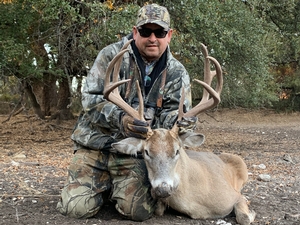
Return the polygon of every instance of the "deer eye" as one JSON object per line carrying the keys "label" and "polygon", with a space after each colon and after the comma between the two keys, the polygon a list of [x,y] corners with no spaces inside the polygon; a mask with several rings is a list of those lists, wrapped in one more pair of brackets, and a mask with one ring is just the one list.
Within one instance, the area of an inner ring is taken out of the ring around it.
{"label": "deer eye", "polygon": [[145,149],[144,151],[147,156],[150,157],[149,155],[149,151]]}
{"label": "deer eye", "polygon": [[177,149],[176,152],[175,156],[179,155],[180,153],[179,149],[178,151]]}

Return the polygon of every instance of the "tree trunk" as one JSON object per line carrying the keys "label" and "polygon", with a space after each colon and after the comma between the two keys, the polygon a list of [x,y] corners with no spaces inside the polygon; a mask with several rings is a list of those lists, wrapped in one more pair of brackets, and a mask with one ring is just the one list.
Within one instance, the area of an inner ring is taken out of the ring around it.
{"label": "tree trunk", "polygon": [[51,116],[51,119],[66,120],[73,119],[74,117],[70,110],[70,108],[69,106],[71,102],[71,95],[69,87],[68,79],[65,77],[60,79],[59,85],[58,100],[57,109],[56,113]]}
{"label": "tree trunk", "polygon": [[57,92],[56,79],[53,75],[45,73],[44,72],[43,79],[43,90],[42,94],[43,102],[43,107],[45,116],[51,116],[51,108],[53,111],[53,107],[55,108],[57,104]]}
{"label": "tree trunk", "polygon": [[32,87],[26,80],[24,83],[24,88],[27,94],[31,101],[31,103],[35,113],[39,118],[44,119],[45,117],[38,102],[34,93],[32,89]]}

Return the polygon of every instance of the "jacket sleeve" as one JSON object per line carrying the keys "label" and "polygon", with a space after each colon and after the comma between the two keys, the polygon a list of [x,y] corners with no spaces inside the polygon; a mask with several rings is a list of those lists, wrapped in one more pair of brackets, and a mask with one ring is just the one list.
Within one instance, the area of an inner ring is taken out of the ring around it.
{"label": "jacket sleeve", "polygon": [[96,59],[83,85],[82,96],[82,104],[84,112],[89,115],[90,122],[94,124],[101,124],[102,127],[110,129],[119,129],[119,117],[122,112],[117,106],[105,100],[103,96],[104,84],[105,75],[107,67],[109,63],[112,59],[117,51],[112,45],[101,50]]}
{"label": "jacket sleeve", "polygon": [[120,115],[124,112],[120,108],[104,99],[103,94],[105,73],[108,65],[114,56],[119,50],[118,48],[121,43],[118,45],[111,45],[101,50],[98,55],[83,84],[82,95],[82,100],[83,112],[79,117],[72,134],[71,139],[76,142],[75,149],[85,147],[96,150],[103,149],[110,146],[111,143],[115,141],[115,136],[118,132],[120,127],[119,121]]}

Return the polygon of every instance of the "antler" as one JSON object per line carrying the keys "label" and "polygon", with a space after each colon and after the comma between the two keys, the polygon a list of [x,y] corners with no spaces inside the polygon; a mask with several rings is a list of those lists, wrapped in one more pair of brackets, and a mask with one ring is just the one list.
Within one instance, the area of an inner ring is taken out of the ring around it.
{"label": "antler", "polygon": [[[202,48],[202,52],[205,58],[204,67],[204,82],[197,79],[193,80],[200,84],[204,87],[203,95],[201,101],[194,107],[186,113],[183,112],[184,91],[183,89],[179,107],[178,120],[180,120],[184,117],[190,117],[195,116],[204,111],[212,108],[216,106],[220,101],[220,95],[222,90],[223,82],[222,70],[220,65],[216,59],[208,55],[207,49],[205,45],[201,44]],[[136,81],[136,85],[138,94],[139,102],[139,107],[138,111],[133,108],[128,104],[124,101],[120,95],[117,87],[131,80],[129,79],[118,81],[118,76],[120,69],[121,64],[124,53],[128,51],[127,47],[132,40],[130,40],[125,44],[121,50],[112,60],[107,68],[104,86],[104,98],[108,100],[116,105],[122,109],[131,116],[140,120],[145,121],[144,116],[144,108],[143,99],[138,81]],[[215,91],[211,86],[211,83],[215,75],[217,78],[217,83]],[[212,61],[215,67],[215,71],[211,71],[210,66],[210,61]],[[110,78],[113,70],[112,82],[110,82]]]}
{"label": "antler", "polygon": [[[104,98],[108,100],[116,105],[122,109],[128,114],[134,118],[136,118],[140,120],[145,121],[144,116],[144,107],[143,98],[141,92],[141,91],[138,80],[136,82],[137,90],[139,101],[139,107],[138,111],[133,108],[123,100],[118,90],[118,87],[123,84],[130,81],[130,79],[129,79],[118,81],[118,77],[122,60],[124,53],[128,51],[127,47],[128,47],[132,40],[130,40],[124,45],[119,53],[113,58],[108,67],[106,71],[106,75],[104,85]],[[111,82],[110,82],[112,70],[113,70],[112,84]]]}
{"label": "antler", "polygon": [[[203,44],[201,44],[202,50],[202,52],[205,58],[204,65],[204,81],[201,81],[197,79],[193,80],[200,84],[204,87],[203,94],[201,101],[194,107],[192,109],[185,113],[183,113],[183,105],[184,97],[182,93],[179,107],[179,111],[178,120],[182,119],[182,117],[190,117],[195,116],[204,111],[212,108],[219,104],[220,100],[220,96],[222,89],[223,85],[223,81],[222,70],[220,65],[218,61],[214,58],[208,55],[207,47]],[[215,91],[211,86],[211,83],[215,75],[216,77],[217,75],[217,83]],[[212,61],[214,65],[215,69],[215,71],[211,71],[210,66],[210,61]]]}

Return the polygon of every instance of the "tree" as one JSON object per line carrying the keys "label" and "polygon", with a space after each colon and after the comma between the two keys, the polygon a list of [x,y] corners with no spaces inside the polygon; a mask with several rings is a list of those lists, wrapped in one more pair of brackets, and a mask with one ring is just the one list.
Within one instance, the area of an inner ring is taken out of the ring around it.
{"label": "tree", "polygon": [[[28,37],[28,32],[33,28],[29,25],[37,20],[37,14],[31,13],[26,13],[31,10],[29,6],[25,4],[24,5],[10,2],[2,2],[0,9],[1,10],[0,15],[1,27],[2,31],[0,35],[0,50],[1,54],[0,58],[1,62],[0,67],[3,75],[8,76],[15,76],[19,78],[19,83],[28,84],[30,83],[25,80],[29,80],[31,78],[39,76],[41,71],[33,64],[40,58],[38,58],[34,61],[32,57],[32,52],[29,51],[33,46],[31,42]],[[36,109],[36,113],[41,117],[44,116]]]}
{"label": "tree", "polygon": [[[72,79],[82,80],[94,61],[98,52],[105,46],[118,40],[123,36],[131,32],[132,26],[135,22],[137,9],[147,1],[122,1],[32,0],[20,0],[8,1],[0,0],[0,24],[2,32],[0,34],[0,68],[2,79],[11,76],[16,77],[30,99],[37,115],[43,118],[47,116],[63,118],[71,118],[70,106],[74,101],[75,91],[71,85]],[[156,1],[168,8],[171,15],[174,32],[171,48],[175,57],[183,63],[192,77],[200,78],[203,73],[203,65],[200,47],[201,42],[208,46],[211,55],[218,59],[223,68],[225,81],[222,96],[222,106],[227,107],[270,107],[278,98],[278,86],[282,85],[279,74],[274,72],[281,62],[296,63],[292,73],[294,77],[299,68],[299,11],[299,2],[287,1],[266,0],[257,2],[253,0],[237,1],[232,0],[224,1],[214,0],[210,1],[198,0],[181,1],[177,0]],[[192,87],[194,98],[198,98],[199,86]],[[286,79],[289,83],[296,79]],[[298,87],[298,80],[293,86]]]}
{"label": "tree", "polygon": [[[70,111],[71,95],[72,93],[71,82],[74,77],[80,78],[85,76],[99,50],[109,43],[119,40],[120,37],[130,31],[132,22],[127,22],[134,19],[138,6],[134,5],[128,5],[124,11],[122,6],[116,7],[109,1],[103,3],[91,1],[29,0],[30,1],[18,0],[10,2],[1,2],[1,25],[3,32],[0,37],[1,45],[0,68],[4,76],[15,76],[19,79],[29,96],[36,113],[40,117],[50,116],[53,118],[59,117],[65,119],[72,117]],[[16,34],[16,30],[21,31]]]}
{"label": "tree", "polygon": [[279,102],[278,107],[289,109],[300,110],[300,33],[300,1],[289,0],[285,1],[271,0],[266,0],[264,1],[255,1],[251,2],[253,8],[255,8],[261,18],[263,18],[269,25],[267,28],[270,35],[268,36],[267,45],[270,46],[269,56],[272,62],[270,69],[274,76],[276,82],[280,88],[280,98],[283,99]]}

